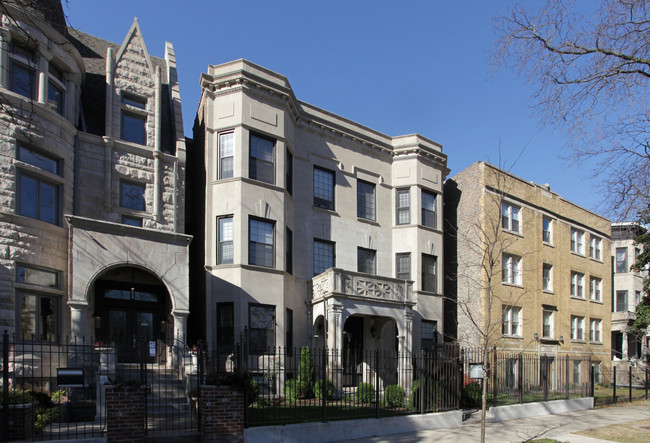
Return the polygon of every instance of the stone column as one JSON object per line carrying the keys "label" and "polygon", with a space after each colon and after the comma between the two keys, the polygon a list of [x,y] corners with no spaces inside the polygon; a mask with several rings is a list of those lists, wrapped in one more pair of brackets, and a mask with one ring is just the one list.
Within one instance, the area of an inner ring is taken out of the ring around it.
{"label": "stone column", "polygon": [[173,346],[174,352],[172,356],[172,365],[175,369],[178,367],[181,361],[181,357],[180,353],[185,351],[186,345],[186,336],[187,318],[189,314],[189,311],[181,310],[173,310],[172,315],[174,319],[173,330],[174,335],[172,344]]}
{"label": "stone column", "polygon": [[334,299],[329,299],[325,301],[326,317],[327,321],[326,328],[326,341],[329,352],[328,365],[328,378],[333,381],[337,394],[341,394],[342,390],[342,361],[343,345],[342,341],[343,325],[343,305],[339,303]]}
{"label": "stone column", "polygon": [[48,50],[46,45],[39,43],[38,48],[38,60],[37,64],[38,68],[38,95],[37,93],[38,103],[47,104],[48,100],[48,87],[49,65],[49,61],[52,57],[52,53]]}
{"label": "stone column", "polygon": [[10,49],[11,34],[6,30],[2,30],[0,33],[0,86],[4,87],[9,89],[9,80],[8,71],[9,73],[8,53]]}
{"label": "stone column", "polygon": [[413,349],[412,329],[413,317],[413,311],[410,309],[404,313],[403,322],[399,331],[398,332],[398,349],[399,353],[398,366],[398,383],[408,392],[410,391],[413,377],[412,376],[413,369],[411,356]]}
{"label": "stone column", "polygon": [[71,334],[70,340],[74,342],[76,340],[79,344],[85,340],[89,340],[91,338],[86,336],[86,328],[87,318],[88,302],[84,300],[73,300],[75,299],[67,301],[71,312],[71,324],[70,328]]}
{"label": "stone column", "polygon": [[628,348],[629,344],[628,337],[628,331],[626,331],[628,330],[622,331],[622,359],[626,361],[629,357],[629,353]]}

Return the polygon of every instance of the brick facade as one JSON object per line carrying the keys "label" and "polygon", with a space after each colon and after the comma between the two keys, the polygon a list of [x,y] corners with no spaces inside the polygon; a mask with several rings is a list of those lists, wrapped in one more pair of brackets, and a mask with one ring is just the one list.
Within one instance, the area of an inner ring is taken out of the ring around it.
{"label": "brick facade", "polygon": [[114,388],[106,390],[106,405],[107,441],[114,442],[145,442],[145,392],[140,389],[118,389]]}
{"label": "brick facade", "polygon": [[[17,405],[10,405],[8,412],[8,427],[3,433],[7,438],[8,441],[27,439],[34,436],[34,424],[35,420],[34,413],[34,408],[32,404],[21,404]],[[4,408],[0,406],[0,424],[4,424]]]}
{"label": "brick facade", "polygon": [[211,386],[205,385],[201,387],[199,403],[201,414],[200,418],[201,440],[204,442],[225,442],[232,443],[244,441],[244,394],[235,390],[228,386]]}

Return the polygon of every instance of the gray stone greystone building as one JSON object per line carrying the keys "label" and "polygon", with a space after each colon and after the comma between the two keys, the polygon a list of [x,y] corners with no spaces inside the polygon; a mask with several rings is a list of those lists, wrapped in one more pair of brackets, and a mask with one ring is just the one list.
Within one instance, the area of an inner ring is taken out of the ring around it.
{"label": "gray stone greystone building", "polygon": [[[441,341],[438,331],[443,328],[442,239],[442,184],[447,174],[446,157],[440,145],[418,134],[391,137],[296,99],[287,78],[243,59],[211,67],[201,77],[202,94],[195,125],[190,177],[202,179],[191,184],[192,218],[206,222],[194,232],[191,279],[197,293],[206,295],[191,311],[202,313],[202,333],[211,347],[231,349],[248,327],[250,351],[265,353],[269,349],[308,345],[341,351],[333,365],[343,365],[343,380],[334,378],[337,385],[354,384],[367,362],[362,361],[363,350],[416,351]],[[409,368],[402,367],[398,373],[407,375]]]}
{"label": "gray stone greystone building", "polygon": [[135,336],[163,345],[186,340],[186,320],[189,313],[189,289],[188,270],[190,236],[184,234],[185,220],[184,198],[186,150],[173,45],[166,43],[164,60],[149,55],[136,18],[121,46],[66,27],[60,2],[28,2],[16,0],[4,2],[0,26],[0,176],[0,329],[37,342],[64,343],[66,339],[95,339],[106,343],[131,344]]}

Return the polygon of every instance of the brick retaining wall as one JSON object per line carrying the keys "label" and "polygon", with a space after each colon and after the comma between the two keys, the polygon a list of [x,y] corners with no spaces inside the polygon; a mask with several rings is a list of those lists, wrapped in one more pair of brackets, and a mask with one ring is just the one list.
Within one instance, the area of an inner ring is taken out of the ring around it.
{"label": "brick retaining wall", "polygon": [[145,391],[137,388],[127,389],[114,388],[106,390],[106,409],[107,431],[107,441],[112,442],[145,442]]}
{"label": "brick retaining wall", "polygon": [[216,386],[204,385],[200,387],[200,420],[201,438],[202,442],[239,443],[244,442],[244,394],[229,386]]}

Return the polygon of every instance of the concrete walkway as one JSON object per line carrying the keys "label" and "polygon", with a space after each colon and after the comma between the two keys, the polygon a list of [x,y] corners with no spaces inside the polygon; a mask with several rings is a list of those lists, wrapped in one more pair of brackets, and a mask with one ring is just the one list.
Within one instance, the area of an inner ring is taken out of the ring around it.
{"label": "concrete walkway", "polygon": [[[490,423],[486,423],[486,442],[523,442],[539,438],[551,438],[559,441],[573,443],[597,443],[606,441],[572,434],[576,432],[616,424],[632,422],[645,419],[650,419],[650,403],[638,405],[623,405],[554,415],[550,415]],[[343,440],[347,442],[402,443],[420,442],[453,443],[474,442],[480,440],[480,423],[468,423],[459,427],[414,432],[350,440]],[[648,441],[650,441],[650,432],[648,432]]]}

